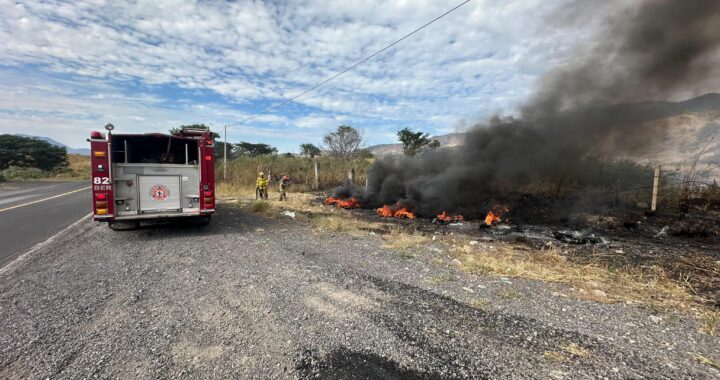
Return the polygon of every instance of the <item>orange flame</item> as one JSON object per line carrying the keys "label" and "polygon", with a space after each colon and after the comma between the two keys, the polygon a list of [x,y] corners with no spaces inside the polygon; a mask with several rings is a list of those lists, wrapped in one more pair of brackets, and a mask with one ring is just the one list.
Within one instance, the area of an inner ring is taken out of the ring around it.
{"label": "orange flame", "polygon": [[346,209],[357,208],[361,207],[356,198],[352,197],[348,199],[343,199],[331,197],[327,197],[325,201],[326,205],[335,205],[338,207]]}
{"label": "orange flame", "polygon": [[393,210],[391,209],[389,205],[385,205],[382,207],[377,209],[376,211],[379,216],[384,217],[392,217],[394,214]]}
{"label": "orange flame", "polygon": [[416,217],[415,214],[410,211],[406,208],[403,207],[395,211],[394,216],[396,218],[402,218],[413,219]]}
{"label": "orange flame", "polygon": [[436,216],[436,218],[440,221],[448,223],[451,222],[459,222],[464,220],[463,216],[459,214],[453,215],[444,211],[442,213]]}
{"label": "orange flame", "polygon": [[493,224],[501,221],[500,215],[498,214],[496,214],[491,211],[489,212],[488,212],[485,218],[485,224],[489,226]]}
{"label": "orange flame", "polygon": [[492,211],[488,212],[485,218],[485,224],[488,226],[492,226],[490,225],[496,224],[502,221],[501,217],[503,213],[508,211],[507,207],[498,206],[494,206]]}
{"label": "orange flame", "polygon": [[376,210],[377,214],[382,217],[394,217],[400,219],[405,218],[409,219],[413,219],[417,216],[406,207],[401,207],[395,210],[389,205],[384,205],[384,206]]}

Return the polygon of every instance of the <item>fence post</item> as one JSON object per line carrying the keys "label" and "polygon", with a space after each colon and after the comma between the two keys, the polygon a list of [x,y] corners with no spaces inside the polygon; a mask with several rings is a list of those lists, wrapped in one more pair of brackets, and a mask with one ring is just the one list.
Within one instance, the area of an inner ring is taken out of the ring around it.
{"label": "fence post", "polygon": [[651,203],[650,211],[654,213],[656,211],[659,182],[660,169],[660,165],[659,165],[655,167],[653,183],[653,187]]}
{"label": "fence post", "polygon": [[315,175],[313,187],[315,191],[319,189],[319,163],[320,162],[316,161],[314,163],[314,175]]}
{"label": "fence post", "polygon": [[348,173],[348,180],[352,183],[354,184],[355,176],[355,172],[354,168],[351,168]]}

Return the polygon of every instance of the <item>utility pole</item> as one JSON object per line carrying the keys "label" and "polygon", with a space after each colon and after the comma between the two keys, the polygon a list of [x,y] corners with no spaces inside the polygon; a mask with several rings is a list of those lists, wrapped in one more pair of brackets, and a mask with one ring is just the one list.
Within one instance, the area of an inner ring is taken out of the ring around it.
{"label": "utility pole", "polygon": [[226,180],[227,164],[227,125],[225,125],[224,128],[224,138],[223,151],[224,149],[223,156],[223,180]]}
{"label": "utility pole", "polygon": [[653,184],[653,188],[650,211],[653,213],[656,211],[659,182],[660,170],[660,165],[657,165],[655,168]]}
{"label": "utility pole", "polygon": [[314,186],[314,190],[318,190],[319,188],[319,171],[320,171],[319,167],[319,163],[320,162],[316,161],[314,163],[314,175],[315,173],[313,188]]}

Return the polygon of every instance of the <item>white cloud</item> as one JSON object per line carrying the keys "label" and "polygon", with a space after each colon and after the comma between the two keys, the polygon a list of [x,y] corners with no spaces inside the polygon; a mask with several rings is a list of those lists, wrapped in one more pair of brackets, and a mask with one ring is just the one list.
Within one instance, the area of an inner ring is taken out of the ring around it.
{"label": "white cloud", "polygon": [[[308,0],[276,3],[248,1],[231,2],[143,1],[132,3],[104,1],[0,1],[0,60],[14,69],[5,70],[4,95],[0,95],[0,132],[19,127],[49,135],[48,127],[79,136],[79,131],[113,120],[115,124],[126,122],[135,129],[168,128],[173,123],[193,121],[222,124],[248,117],[247,104],[260,104],[254,112],[298,93],[349,66],[447,10],[453,4],[437,1],[335,1]],[[322,135],[322,131],[348,119],[363,124],[358,126],[377,129],[375,136],[390,136],[394,127],[420,126],[433,132],[454,129],[460,120],[474,120],[496,110],[508,111],[530,93],[533,81],[585,34],[546,25],[546,17],[566,1],[525,1],[475,0],[374,59],[297,101],[311,110],[290,112],[288,107],[276,108],[268,115],[260,115],[247,126],[233,128],[238,137],[279,138],[289,147]],[[196,104],[153,91],[159,85],[217,93],[238,106],[233,107],[216,102]],[[37,83],[5,80],[15,70],[32,71]],[[66,73],[79,81],[59,83]],[[127,82],[136,84],[122,91]]]}

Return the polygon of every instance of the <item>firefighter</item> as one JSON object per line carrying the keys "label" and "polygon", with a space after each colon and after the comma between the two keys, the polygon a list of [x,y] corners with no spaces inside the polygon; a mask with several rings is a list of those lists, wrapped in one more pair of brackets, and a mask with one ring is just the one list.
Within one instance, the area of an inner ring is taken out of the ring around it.
{"label": "firefighter", "polygon": [[282,176],[279,182],[280,197],[279,201],[287,201],[286,188],[287,190],[289,180],[288,176],[284,175],[285,176]]}
{"label": "firefighter", "polygon": [[264,172],[260,172],[258,177],[256,181],[256,200],[259,199],[268,199],[267,187],[268,181],[265,176]]}

